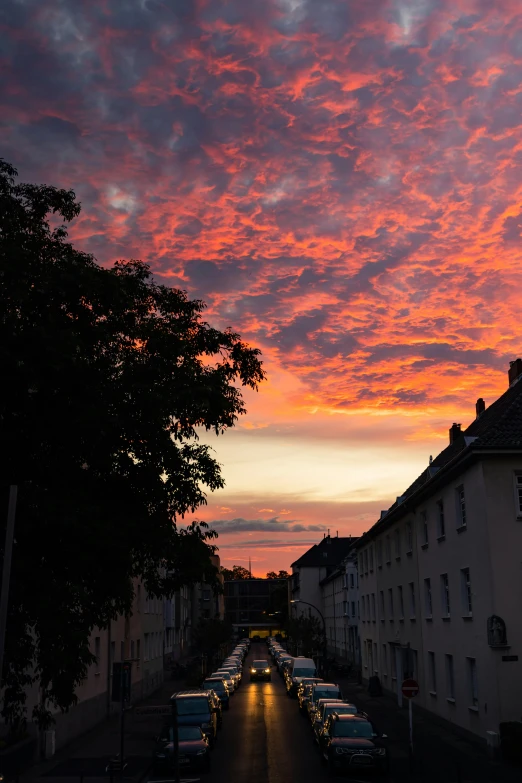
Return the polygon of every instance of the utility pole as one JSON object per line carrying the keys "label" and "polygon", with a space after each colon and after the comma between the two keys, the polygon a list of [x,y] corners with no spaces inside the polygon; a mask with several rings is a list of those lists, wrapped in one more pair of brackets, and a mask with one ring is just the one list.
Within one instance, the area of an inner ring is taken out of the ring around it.
{"label": "utility pole", "polygon": [[6,628],[8,609],[8,605],[11,569],[15,519],[18,489],[17,485],[11,485],[9,491],[9,498],[3,563],[1,593],[0,596],[0,686],[2,682],[3,666],[5,648]]}

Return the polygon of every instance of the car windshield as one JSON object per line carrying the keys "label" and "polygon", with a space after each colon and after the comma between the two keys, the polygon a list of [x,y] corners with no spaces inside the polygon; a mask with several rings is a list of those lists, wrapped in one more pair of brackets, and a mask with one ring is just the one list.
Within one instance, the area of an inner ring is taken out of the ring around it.
{"label": "car windshield", "polygon": [[358,738],[356,737],[371,738],[375,733],[372,724],[368,722],[359,720],[355,721],[336,721],[333,726],[332,735],[336,737],[349,737]]}
{"label": "car windshield", "polygon": [[204,682],[202,687],[206,690],[213,690],[217,693],[223,693],[225,690],[225,686],[223,682],[215,680],[217,681]]}
{"label": "car windshield", "polygon": [[202,733],[200,728],[191,726],[179,726],[178,729],[178,737],[179,741],[199,740],[202,739]]}
{"label": "car windshield", "polygon": [[304,668],[294,667],[293,672],[293,676],[298,677],[300,677],[309,676],[311,671],[314,671],[309,668]]}
{"label": "car windshield", "polygon": [[176,699],[177,707],[177,713],[182,716],[209,713],[209,707],[207,697],[203,698],[194,697],[196,698],[184,698]]}
{"label": "car windshield", "polygon": [[335,698],[339,693],[338,689],[330,689],[332,690],[324,689],[315,689],[314,700],[317,701],[322,698]]}
{"label": "car windshield", "polygon": [[253,661],[253,667],[258,668],[267,668],[268,666],[268,662],[264,660],[257,660]]}

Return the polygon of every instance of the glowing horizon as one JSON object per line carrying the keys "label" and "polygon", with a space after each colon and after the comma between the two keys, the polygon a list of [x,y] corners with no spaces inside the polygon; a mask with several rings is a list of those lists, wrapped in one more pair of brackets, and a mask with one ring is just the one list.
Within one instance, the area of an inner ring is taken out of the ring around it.
{"label": "glowing horizon", "polygon": [[223,439],[204,438],[216,448],[227,484],[195,516],[220,523],[220,554],[225,565],[252,560],[255,575],[286,567],[329,528],[345,535],[365,531],[445,445],[452,421],[470,423],[478,396],[489,404],[506,389],[508,363],[522,352],[519,313],[522,245],[521,14],[516,0],[499,0],[493,6],[480,0],[353,0],[249,0],[187,0],[174,6],[95,0],[86,5],[69,0],[4,0],[4,86],[0,101],[0,139],[4,157],[19,169],[21,180],[75,188],[84,209],[70,229],[70,240],[106,264],[123,257],[148,260],[158,279],[208,303],[206,319],[220,329],[230,325],[250,344],[261,347],[269,378],[258,394],[246,393],[248,413]]}

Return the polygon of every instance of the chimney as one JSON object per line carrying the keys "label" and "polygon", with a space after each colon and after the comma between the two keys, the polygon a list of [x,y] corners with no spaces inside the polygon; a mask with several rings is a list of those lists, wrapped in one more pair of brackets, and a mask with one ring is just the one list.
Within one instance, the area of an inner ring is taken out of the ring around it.
{"label": "chimney", "polygon": [[483,398],[479,398],[476,403],[476,418],[479,418],[486,408],[485,402]]}
{"label": "chimney", "polygon": [[512,386],[515,382],[519,380],[522,375],[522,359],[518,357],[515,361],[511,361],[508,374],[509,382],[509,386]]}
{"label": "chimney", "polygon": [[461,433],[461,424],[453,423],[453,424],[449,431],[449,440],[450,444],[453,444]]}

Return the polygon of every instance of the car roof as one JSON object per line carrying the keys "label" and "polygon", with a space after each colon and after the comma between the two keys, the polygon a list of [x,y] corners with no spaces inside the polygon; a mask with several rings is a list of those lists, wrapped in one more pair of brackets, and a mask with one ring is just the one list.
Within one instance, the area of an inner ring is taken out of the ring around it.
{"label": "car roof", "polygon": [[264,663],[268,664],[268,661],[265,659],[256,659],[252,662],[255,663]]}
{"label": "car roof", "polygon": [[194,689],[190,690],[186,690],[177,692],[173,694],[171,698],[183,698],[198,697],[196,696],[207,698],[208,694],[207,692],[200,689]]}
{"label": "car roof", "polygon": [[315,683],[315,685],[319,685],[322,687],[328,687],[335,688],[339,688],[338,684],[330,682],[322,682],[318,683]]}

